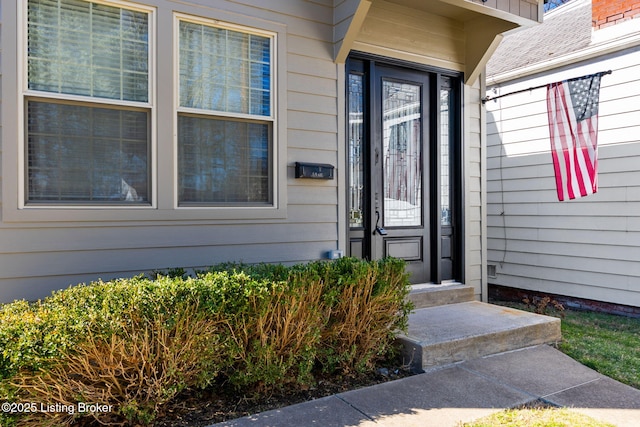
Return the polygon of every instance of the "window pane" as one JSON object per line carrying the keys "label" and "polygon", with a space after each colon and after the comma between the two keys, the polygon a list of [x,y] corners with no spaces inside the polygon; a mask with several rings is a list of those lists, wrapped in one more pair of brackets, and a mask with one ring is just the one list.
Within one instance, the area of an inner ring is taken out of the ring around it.
{"label": "window pane", "polygon": [[207,110],[267,116],[271,116],[271,45],[270,38],[188,22],[180,22],[180,106]]}
{"label": "window pane", "polygon": [[148,102],[148,14],[80,0],[30,0],[28,4],[28,85],[29,89],[49,92],[142,102]]}
{"label": "window pane", "polygon": [[422,224],[422,124],[421,87],[413,84],[383,81],[383,121],[382,126],[383,130],[384,210],[384,218],[383,225],[388,226],[413,226]]}
{"label": "window pane", "polygon": [[450,88],[445,87],[440,90],[440,106],[441,118],[440,145],[441,195],[441,225],[452,225],[451,198],[451,191],[450,164],[451,152],[450,154],[451,138],[450,128],[452,118],[451,111],[451,103],[452,101]]}
{"label": "window pane", "polygon": [[215,203],[249,203],[262,204],[271,202],[270,186],[270,145],[271,125],[266,123],[258,123],[186,116],[181,115],[178,122],[179,174],[179,202],[200,204]]}
{"label": "window pane", "polygon": [[348,83],[349,97],[349,162],[350,166],[349,177],[349,217],[350,227],[364,227],[364,205],[365,201],[364,194],[365,183],[364,142],[363,135],[364,131],[363,118],[364,91],[362,75],[350,74]]}
{"label": "window pane", "polygon": [[149,114],[145,111],[122,110],[34,101],[30,100],[27,105],[28,195],[28,202],[114,202],[147,203],[149,199],[149,170],[148,161],[149,143],[148,126]]}

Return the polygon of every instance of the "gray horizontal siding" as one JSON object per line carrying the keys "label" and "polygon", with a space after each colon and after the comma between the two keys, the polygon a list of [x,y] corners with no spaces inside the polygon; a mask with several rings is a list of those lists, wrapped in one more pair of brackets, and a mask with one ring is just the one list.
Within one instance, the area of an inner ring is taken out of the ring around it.
{"label": "gray horizontal siding", "polygon": [[487,196],[488,206],[488,263],[496,265],[497,277],[488,279],[495,284],[624,304],[640,306],[640,166],[640,51],[634,49],[603,58],[598,62],[580,64],[561,73],[539,75],[531,80],[505,84],[496,90],[498,94],[612,68],[613,74],[603,77],[600,99],[599,130],[599,193],[578,200],[565,202],[557,201],[550,150],[544,88],[488,102]]}
{"label": "gray horizontal siding", "polygon": [[[6,277],[2,279],[2,301],[10,301],[16,299],[36,299],[48,295],[52,290],[64,288],[79,283],[93,281],[99,278],[106,280],[121,277],[132,277],[143,272],[174,267],[185,267],[189,269],[204,269],[213,264],[227,260],[236,262],[253,263],[267,262],[289,264],[322,258],[327,248],[326,242],[311,242],[305,241],[286,244],[277,243],[252,245],[252,249],[248,251],[245,245],[227,246],[168,248],[145,248],[140,250],[90,251],[68,252],[57,251],[45,255],[37,253],[7,257],[21,263],[20,278]],[[34,262],[40,264],[37,270],[32,267]]]}
{"label": "gray horizontal siding", "polygon": [[[2,74],[3,70],[1,65],[0,67],[0,225],[2,220],[2,192],[3,184],[2,165],[3,137],[3,129],[2,112],[1,108],[3,108],[2,103],[3,76]],[[4,63],[3,58],[2,33],[5,27],[4,24],[4,19],[2,11],[2,6],[0,3],[0,65]]]}
{"label": "gray horizontal siding", "polygon": [[[335,205],[322,205],[316,203],[307,205],[300,205],[295,210],[301,216],[308,216],[313,208],[321,211],[316,216],[317,222],[296,223],[250,224],[246,225],[232,224],[205,225],[197,224],[184,225],[171,223],[163,225],[141,225],[126,227],[121,226],[107,227],[102,226],[57,228],[25,228],[3,229],[3,238],[0,244],[0,253],[4,256],[14,254],[42,253],[64,251],[102,250],[109,251],[124,249],[165,248],[191,246],[220,246],[259,243],[286,243],[309,240],[318,241],[335,239],[335,232],[328,229],[326,224],[331,222],[334,216],[331,211]],[[2,262],[1,271],[5,274],[12,269],[11,264]],[[125,232],[129,238],[123,239],[119,232]],[[270,233],[265,233],[265,228],[269,229]],[[279,239],[273,238],[280,235]]]}
{"label": "gray horizontal siding", "polygon": [[[28,253],[4,255],[3,272],[8,278],[63,276],[71,271],[75,274],[96,274],[102,277],[112,277],[109,272],[123,270],[137,274],[155,269],[178,267],[192,268],[209,266],[222,261],[234,261],[251,263],[264,262],[299,262],[308,261],[308,253],[315,252],[316,258],[320,258],[326,248],[326,242],[298,241],[284,244],[280,242],[268,243],[252,243],[253,251],[247,251],[246,244],[211,245],[158,248],[147,247],[138,249],[115,249],[111,251],[99,250],[83,250],[74,252],[60,251],[45,253],[32,252]],[[34,262],[38,263],[39,269],[47,273],[27,274]],[[103,257],[98,267],[94,265],[96,257]],[[180,262],[189,259],[188,263]]]}
{"label": "gray horizontal siding", "polygon": [[[243,1],[219,1],[214,8],[236,16],[247,16],[284,25],[286,30],[286,60],[279,72],[286,72],[286,98],[279,101],[287,104],[286,140],[277,142],[286,145],[286,157],[279,160],[287,164],[287,175],[279,178],[287,182],[287,213],[284,219],[226,220],[191,220],[135,221],[30,223],[0,222],[0,302],[18,298],[35,298],[44,296],[52,290],[84,281],[134,275],[152,270],[172,267],[203,268],[214,263],[226,261],[296,263],[324,258],[327,250],[338,248],[338,188],[337,179],[330,181],[295,180],[293,166],[295,160],[337,164],[338,154],[337,128],[338,100],[337,68],[332,59],[333,27],[333,6],[331,1],[298,2],[275,0],[267,2]],[[211,14],[211,0],[193,0],[189,2],[175,1],[176,9],[189,13]],[[172,46],[157,46],[167,51]],[[4,103],[3,109],[13,107]]]}
{"label": "gray horizontal siding", "polygon": [[[204,16],[220,9],[226,16],[249,17],[255,22],[275,23],[287,33],[279,41],[287,50],[281,69],[286,78],[286,95],[278,101],[286,103],[285,138],[277,142],[286,146],[286,156],[278,160],[287,165],[285,177],[287,202],[286,218],[232,219],[218,220],[180,214],[171,209],[171,196],[163,193],[159,204],[162,215],[153,215],[154,220],[147,220],[144,211],[140,216],[116,218],[96,215],[95,219],[78,222],[56,218],[54,222],[0,222],[0,302],[18,298],[35,298],[44,296],[52,290],[96,279],[130,276],[146,271],[171,267],[202,268],[220,261],[269,262],[295,263],[323,258],[327,250],[336,249],[346,233],[338,218],[345,217],[339,195],[344,193],[344,170],[340,170],[340,162],[344,163],[344,116],[344,83],[338,67],[333,63],[334,43],[340,40],[357,2],[333,2],[329,0],[300,1],[278,0],[263,2],[240,0],[212,2],[208,0],[141,0],[152,4],[171,5],[183,12]],[[406,59],[416,55],[402,56],[402,49],[419,50],[428,64],[432,56],[437,58],[435,65],[461,70],[464,64],[463,23],[421,12],[415,13],[387,2],[376,2],[380,7],[372,12],[370,24],[382,24],[385,36],[377,41],[388,45],[382,51],[386,54]],[[465,115],[465,159],[469,162],[465,172],[466,234],[465,262],[467,282],[475,287],[477,296],[483,292],[485,200],[482,196],[484,157],[481,146],[483,131],[479,84],[466,88]],[[298,180],[294,178],[293,164],[296,160],[336,164],[336,178],[330,181]],[[393,22],[406,38],[389,40],[388,22]],[[164,27],[158,31],[162,45],[157,49],[171,49]],[[159,170],[172,170],[172,164],[165,153],[159,163]],[[414,40],[416,28],[422,37],[437,39],[438,43]],[[160,96],[169,96],[170,89],[159,84]],[[170,175],[162,174],[160,183],[171,182]],[[170,67],[164,67],[158,74],[167,76]],[[3,113],[14,107],[2,102]],[[165,25],[168,21],[166,13],[158,25]],[[161,143],[163,151],[172,144]],[[3,90],[15,90],[7,84]],[[340,26],[334,34],[334,23]],[[4,10],[0,20],[7,18]],[[3,67],[11,66],[3,60]]]}

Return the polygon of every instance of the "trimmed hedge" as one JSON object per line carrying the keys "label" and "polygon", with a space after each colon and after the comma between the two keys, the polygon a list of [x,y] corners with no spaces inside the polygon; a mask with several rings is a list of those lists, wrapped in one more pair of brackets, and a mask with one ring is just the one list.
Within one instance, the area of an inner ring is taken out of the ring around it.
{"label": "trimmed hedge", "polygon": [[113,411],[88,413],[42,412],[0,417],[1,425],[7,425],[19,419],[20,425],[71,425],[80,417],[92,416],[102,424],[151,424],[157,411],[184,389],[213,387],[225,381],[252,393],[268,392],[281,387],[298,387],[312,384],[318,373],[344,374],[372,369],[378,360],[390,354],[397,331],[406,329],[410,305],[406,300],[408,283],[404,262],[395,259],[367,262],[347,257],[333,262],[317,262],[292,266],[223,264],[189,277],[177,268],[170,276],[157,275],[154,279],[141,276],[72,287],[35,303],[17,301],[0,307],[0,401],[66,405],[75,408],[78,402],[112,405]]}

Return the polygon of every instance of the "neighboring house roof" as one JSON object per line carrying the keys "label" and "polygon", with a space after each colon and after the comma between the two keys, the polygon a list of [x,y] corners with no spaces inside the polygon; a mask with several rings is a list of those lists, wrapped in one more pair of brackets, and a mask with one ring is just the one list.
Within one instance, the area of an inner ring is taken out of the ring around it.
{"label": "neighboring house roof", "polygon": [[592,27],[591,0],[574,0],[545,14],[543,24],[507,33],[485,68],[488,76],[499,74],[508,71],[512,71],[545,61],[588,47],[591,43]]}

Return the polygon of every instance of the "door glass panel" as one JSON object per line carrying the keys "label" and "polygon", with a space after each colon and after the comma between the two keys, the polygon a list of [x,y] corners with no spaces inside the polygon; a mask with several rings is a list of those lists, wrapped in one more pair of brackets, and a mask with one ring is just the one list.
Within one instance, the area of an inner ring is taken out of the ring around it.
{"label": "door glass panel", "polygon": [[349,101],[349,137],[349,163],[350,167],[349,180],[349,217],[350,227],[355,228],[364,226],[364,184],[365,180],[364,175],[363,146],[363,131],[364,127],[363,118],[363,75],[350,74],[348,83],[349,93],[348,97]]}
{"label": "door glass panel", "polygon": [[[450,165],[449,161],[450,157],[450,143],[451,139],[450,128],[451,116],[450,112],[451,96],[450,97],[451,90],[443,84],[443,87],[440,92],[441,129],[440,134],[440,149],[441,191],[441,225],[451,225],[451,206]],[[445,84],[448,80],[443,79]]]}
{"label": "door glass panel", "polygon": [[421,86],[412,84],[388,81],[383,81],[382,101],[383,117],[382,125],[383,135],[383,178],[384,200],[384,225],[388,227],[393,226],[416,226],[422,224],[422,186],[421,145],[422,127],[421,116],[422,108],[420,102]]}

